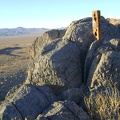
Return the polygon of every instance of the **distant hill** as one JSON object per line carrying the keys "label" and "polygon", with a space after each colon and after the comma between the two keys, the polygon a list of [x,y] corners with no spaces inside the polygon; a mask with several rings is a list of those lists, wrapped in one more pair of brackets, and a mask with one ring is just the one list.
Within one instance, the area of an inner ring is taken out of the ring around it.
{"label": "distant hill", "polygon": [[18,27],[16,28],[4,28],[0,29],[0,36],[15,36],[19,35],[32,34],[40,34],[44,32],[50,30],[46,28],[28,28]]}

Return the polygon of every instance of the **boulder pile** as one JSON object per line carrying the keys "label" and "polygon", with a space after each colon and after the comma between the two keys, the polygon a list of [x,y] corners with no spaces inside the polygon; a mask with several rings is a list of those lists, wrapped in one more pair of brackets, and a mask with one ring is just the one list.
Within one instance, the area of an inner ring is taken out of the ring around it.
{"label": "boulder pile", "polygon": [[[57,120],[89,120],[90,118],[83,106],[85,106],[83,99],[84,94],[88,91],[88,87],[93,90],[98,88],[104,84],[105,86],[108,81],[116,82],[119,88],[120,84],[120,24],[117,20],[111,23],[112,20],[101,17],[102,33],[102,39],[103,43],[100,44],[99,40],[95,41],[92,32],[92,18],[91,17],[78,20],[73,22],[68,26],[66,30],[53,30],[46,32],[41,36],[36,39],[29,49],[29,52],[31,60],[28,66],[26,82],[20,87],[16,86],[10,90],[6,96],[5,100],[0,103],[0,119],[3,120]],[[117,21],[117,24],[114,23]]]}

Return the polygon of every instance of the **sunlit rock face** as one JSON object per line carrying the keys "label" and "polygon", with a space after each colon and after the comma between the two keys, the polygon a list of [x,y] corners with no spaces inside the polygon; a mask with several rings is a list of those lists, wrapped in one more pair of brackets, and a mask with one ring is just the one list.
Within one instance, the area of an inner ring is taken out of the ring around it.
{"label": "sunlit rock face", "polygon": [[87,81],[87,85],[93,88],[98,87],[102,85],[104,85],[108,83],[109,81],[113,81],[113,83],[116,82],[119,87],[120,85],[120,73],[119,75],[120,69],[120,39],[113,39],[111,40],[107,43],[102,45],[98,48],[94,54],[95,55],[90,57],[93,57],[93,60],[90,67],[89,72],[88,78]]}

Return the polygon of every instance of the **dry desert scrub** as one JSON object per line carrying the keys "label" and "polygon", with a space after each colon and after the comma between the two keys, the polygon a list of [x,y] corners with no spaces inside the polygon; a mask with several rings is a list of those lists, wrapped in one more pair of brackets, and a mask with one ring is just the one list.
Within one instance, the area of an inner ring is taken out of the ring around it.
{"label": "dry desert scrub", "polygon": [[91,119],[100,120],[120,120],[120,98],[119,91],[116,86],[115,84],[110,84],[110,85],[106,87],[104,86],[105,87],[105,91],[104,92],[100,91],[102,92],[97,91],[97,93],[94,93],[92,91],[89,97],[85,97],[84,99],[88,110],[88,112],[91,117]]}

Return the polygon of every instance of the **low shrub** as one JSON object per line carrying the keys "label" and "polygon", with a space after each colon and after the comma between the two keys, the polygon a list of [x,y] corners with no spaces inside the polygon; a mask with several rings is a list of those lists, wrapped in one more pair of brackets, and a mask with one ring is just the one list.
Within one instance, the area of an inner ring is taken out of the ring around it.
{"label": "low shrub", "polygon": [[97,119],[104,120],[120,120],[120,98],[119,91],[116,86],[116,84],[112,84],[112,83],[108,85],[110,86],[102,86],[105,87],[105,91],[98,91],[95,93],[96,92],[91,92],[89,96],[90,97],[86,97],[84,98],[86,106],[87,106],[88,112],[91,117],[91,119],[93,119],[97,120],[95,119],[99,120]]}

